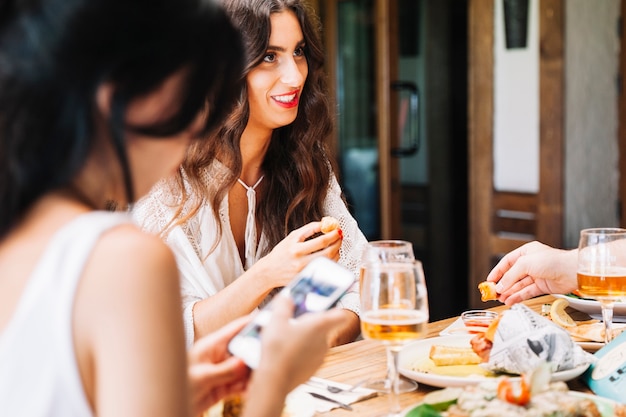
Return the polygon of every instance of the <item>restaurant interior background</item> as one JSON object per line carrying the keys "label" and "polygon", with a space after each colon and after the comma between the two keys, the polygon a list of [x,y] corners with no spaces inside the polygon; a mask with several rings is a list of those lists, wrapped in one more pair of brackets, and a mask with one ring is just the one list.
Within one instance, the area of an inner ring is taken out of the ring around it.
{"label": "restaurant interior background", "polygon": [[416,257],[423,261],[429,292],[432,320],[453,316],[468,308],[482,306],[476,286],[504,252],[534,238],[559,247],[576,247],[579,229],[594,226],[616,226],[623,224],[624,164],[619,157],[625,138],[618,116],[625,110],[620,93],[623,55],[621,49],[621,15],[625,0],[310,0],[322,21],[330,84],[338,121],[335,143],[341,183],[351,210],[368,239],[394,238],[412,241]]}

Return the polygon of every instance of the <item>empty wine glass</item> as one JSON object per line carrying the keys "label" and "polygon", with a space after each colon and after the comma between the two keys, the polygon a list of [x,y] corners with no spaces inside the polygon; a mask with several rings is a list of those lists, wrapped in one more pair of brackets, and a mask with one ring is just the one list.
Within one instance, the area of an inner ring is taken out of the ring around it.
{"label": "empty wine glass", "polygon": [[416,260],[408,262],[375,262],[365,263],[361,269],[362,279],[360,291],[361,299],[361,329],[364,338],[379,341],[384,344],[387,352],[388,366],[388,376],[391,381],[389,392],[390,404],[390,416],[395,416],[401,411],[398,397],[400,393],[399,389],[400,377],[398,370],[398,354],[406,343],[425,337],[429,314],[426,286],[421,262]]}
{"label": "empty wine glass", "polygon": [[616,301],[626,296],[626,229],[616,228],[591,228],[580,231],[580,238],[578,250],[578,267],[577,271],[578,291],[585,297],[597,300],[601,305],[604,328],[604,337],[605,343],[611,342],[613,335],[612,323],[613,319],[613,306]]}

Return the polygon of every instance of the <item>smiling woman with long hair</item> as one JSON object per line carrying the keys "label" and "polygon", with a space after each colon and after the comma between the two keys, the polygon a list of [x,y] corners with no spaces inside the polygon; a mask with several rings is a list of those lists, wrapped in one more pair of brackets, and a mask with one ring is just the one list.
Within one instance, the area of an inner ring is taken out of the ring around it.
{"label": "smiling woman with long hair", "polygon": [[[176,254],[182,279],[181,287],[188,342],[212,330],[215,326],[252,311],[261,305],[315,257],[324,256],[337,261],[353,271],[356,279],[363,248],[367,242],[347,208],[334,172],[334,163],[327,144],[333,127],[323,66],[324,57],[317,18],[301,0],[223,0],[222,4],[235,25],[242,31],[247,60],[242,76],[245,81],[236,107],[210,138],[211,147],[196,143],[188,153],[177,178],[161,183],[136,206],[135,218],[145,229],[161,234]],[[359,303],[357,284],[338,303],[346,318],[337,330],[330,343],[339,344],[354,340],[359,333]],[[320,220],[325,216],[336,217],[341,227],[327,234],[320,234]]]}

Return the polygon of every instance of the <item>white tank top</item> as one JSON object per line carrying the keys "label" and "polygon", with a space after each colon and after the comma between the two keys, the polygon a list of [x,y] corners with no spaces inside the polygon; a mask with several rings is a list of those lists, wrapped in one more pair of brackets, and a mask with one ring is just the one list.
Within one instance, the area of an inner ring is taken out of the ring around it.
{"label": "white tank top", "polygon": [[130,222],[129,216],[123,213],[91,212],[77,218],[61,228],[53,237],[30,277],[9,323],[0,335],[0,416],[41,417],[45,416],[56,417],[93,416],[82,385],[73,345],[72,320],[75,292],[85,264],[95,244],[103,232],[119,224]]}

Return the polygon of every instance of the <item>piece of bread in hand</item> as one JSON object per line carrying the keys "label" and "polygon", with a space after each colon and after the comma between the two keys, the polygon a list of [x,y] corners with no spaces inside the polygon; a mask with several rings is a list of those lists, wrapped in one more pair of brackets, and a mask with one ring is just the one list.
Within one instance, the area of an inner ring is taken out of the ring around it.
{"label": "piece of bread in hand", "polygon": [[498,295],[495,288],[496,284],[493,282],[488,281],[484,281],[478,284],[478,288],[481,294],[481,301],[485,302],[497,299]]}
{"label": "piece of bread in hand", "polygon": [[335,218],[331,216],[326,216],[321,219],[321,232],[325,234],[330,232],[338,228],[339,226],[339,221]]}
{"label": "piece of bread in hand", "polygon": [[429,358],[438,366],[465,365],[472,365],[481,363],[482,361],[481,357],[477,355],[471,347],[446,346],[444,345],[432,345],[429,354]]}

